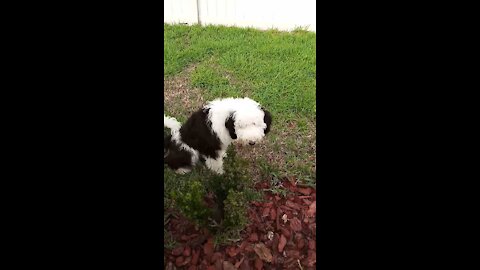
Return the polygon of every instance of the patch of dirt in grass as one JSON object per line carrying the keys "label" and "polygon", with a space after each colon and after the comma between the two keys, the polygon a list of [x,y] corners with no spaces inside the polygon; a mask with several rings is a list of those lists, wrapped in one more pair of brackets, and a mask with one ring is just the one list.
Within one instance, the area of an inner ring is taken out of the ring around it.
{"label": "patch of dirt in grass", "polygon": [[212,60],[211,64],[210,62],[211,67],[218,71],[228,82],[231,85],[238,88],[243,92],[245,97],[251,97],[252,90],[253,86],[249,83],[248,82],[239,80],[233,73],[224,68],[214,61]]}
{"label": "patch of dirt in grass", "polygon": [[195,69],[195,65],[191,65],[175,77],[164,81],[164,106],[167,115],[177,118],[180,121],[185,120],[196,110],[202,107],[206,102],[204,99],[200,89],[191,87],[190,79],[190,75]]}

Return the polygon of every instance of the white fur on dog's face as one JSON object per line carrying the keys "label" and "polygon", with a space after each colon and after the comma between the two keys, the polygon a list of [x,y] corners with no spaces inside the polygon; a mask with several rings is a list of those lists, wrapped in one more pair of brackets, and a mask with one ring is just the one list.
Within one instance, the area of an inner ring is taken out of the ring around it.
{"label": "white fur on dog's face", "polygon": [[262,140],[265,135],[265,130],[267,126],[264,120],[265,113],[261,109],[260,104],[249,98],[227,98],[229,99],[214,100],[205,107],[210,109],[209,120],[212,125],[212,129],[216,134],[224,146],[228,146],[232,141],[232,140],[225,126],[225,121],[232,115],[234,119],[235,132],[237,136],[236,141],[245,145],[254,144]]}
{"label": "white fur on dog's face", "polygon": [[267,126],[263,120],[264,115],[263,111],[259,110],[254,110],[256,111],[245,113],[235,113],[235,132],[237,135],[237,140],[241,143],[245,145],[249,144],[251,145],[255,144],[259,142],[264,138],[265,134],[265,130]]}

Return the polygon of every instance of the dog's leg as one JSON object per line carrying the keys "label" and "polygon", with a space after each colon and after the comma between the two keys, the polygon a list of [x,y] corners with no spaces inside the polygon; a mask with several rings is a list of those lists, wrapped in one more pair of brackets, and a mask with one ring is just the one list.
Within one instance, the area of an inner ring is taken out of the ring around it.
{"label": "dog's leg", "polygon": [[180,168],[174,171],[178,174],[183,174],[181,175],[191,172],[191,169],[189,168]]}
{"label": "dog's leg", "polygon": [[222,156],[221,156],[216,159],[208,158],[206,158],[205,164],[207,167],[208,168],[216,173],[221,175],[224,174],[223,165],[223,160]]}

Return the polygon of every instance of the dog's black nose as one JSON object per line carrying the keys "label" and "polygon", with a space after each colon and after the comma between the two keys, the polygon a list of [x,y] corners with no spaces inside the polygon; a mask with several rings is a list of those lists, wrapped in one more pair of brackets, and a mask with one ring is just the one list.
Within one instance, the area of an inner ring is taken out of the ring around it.
{"label": "dog's black nose", "polygon": [[252,141],[248,143],[251,145],[255,145],[255,142]]}

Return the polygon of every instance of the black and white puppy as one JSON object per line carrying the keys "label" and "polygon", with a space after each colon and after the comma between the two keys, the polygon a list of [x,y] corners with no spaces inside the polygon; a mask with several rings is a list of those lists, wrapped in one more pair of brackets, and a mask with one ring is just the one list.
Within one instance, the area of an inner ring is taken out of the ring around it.
{"label": "black and white puppy", "polygon": [[164,162],[172,169],[181,174],[188,173],[200,160],[205,162],[206,167],[218,174],[224,174],[223,162],[228,146],[235,140],[245,144],[253,145],[263,139],[266,134],[270,131],[272,120],[271,114],[260,106],[260,104],[249,98],[229,98],[225,99],[218,99],[210,102],[202,108],[191,115],[183,126],[175,119],[164,115],[164,126],[171,130],[171,134],[164,138]]}

